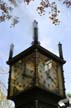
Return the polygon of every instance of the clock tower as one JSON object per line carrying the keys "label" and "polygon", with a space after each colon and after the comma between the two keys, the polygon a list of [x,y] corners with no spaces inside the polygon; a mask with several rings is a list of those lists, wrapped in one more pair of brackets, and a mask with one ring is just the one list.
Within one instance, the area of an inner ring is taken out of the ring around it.
{"label": "clock tower", "polygon": [[13,57],[13,50],[14,46],[12,43],[10,50],[9,58],[7,62],[7,63],[9,66],[9,75],[8,92],[8,98],[13,100],[15,102],[16,108],[58,108],[58,101],[64,98],[65,98],[65,93],[64,78],[63,69],[63,65],[65,62],[64,58],[63,57],[62,47],[61,43],[58,44],[59,52],[59,56],[56,55],[41,46],[39,41],[38,40],[38,24],[35,20],[33,24],[34,28],[34,35],[32,45],[28,48],[22,52],[17,55]]}

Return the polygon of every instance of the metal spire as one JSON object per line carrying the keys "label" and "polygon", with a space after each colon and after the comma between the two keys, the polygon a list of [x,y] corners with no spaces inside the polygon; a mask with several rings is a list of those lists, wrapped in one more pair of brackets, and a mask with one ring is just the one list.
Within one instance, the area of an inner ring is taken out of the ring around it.
{"label": "metal spire", "polygon": [[9,60],[12,58],[13,54],[14,44],[11,44],[10,49],[9,56]]}
{"label": "metal spire", "polygon": [[33,33],[34,31],[33,35],[34,33],[33,40],[33,44],[39,44],[38,39],[38,22],[35,20],[34,19],[33,26],[34,30]]}
{"label": "metal spire", "polygon": [[63,58],[63,53],[62,49],[62,45],[59,41],[58,47],[59,51],[59,54],[60,58],[64,59]]}

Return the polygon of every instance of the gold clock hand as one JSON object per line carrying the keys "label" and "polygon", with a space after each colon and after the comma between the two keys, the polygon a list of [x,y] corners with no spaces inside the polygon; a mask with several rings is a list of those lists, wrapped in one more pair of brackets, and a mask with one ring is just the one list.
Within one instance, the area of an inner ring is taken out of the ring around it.
{"label": "gold clock hand", "polygon": [[50,76],[48,77],[56,84],[55,80]]}
{"label": "gold clock hand", "polygon": [[22,74],[24,79],[24,77],[31,78],[33,77],[31,76],[30,76],[25,73]]}

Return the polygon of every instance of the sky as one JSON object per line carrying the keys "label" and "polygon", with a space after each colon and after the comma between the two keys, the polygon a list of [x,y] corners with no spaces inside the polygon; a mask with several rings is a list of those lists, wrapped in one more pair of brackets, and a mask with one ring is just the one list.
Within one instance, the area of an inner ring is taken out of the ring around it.
{"label": "sky", "polygon": [[14,45],[14,56],[16,55],[30,46],[33,40],[33,22],[34,20],[38,21],[38,32],[39,40],[42,46],[47,49],[54,53],[54,54],[58,55],[58,43],[60,42],[62,43],[63,53],[64,58],[66,61],[66,63],[63,68],[64,69],[64,73],[65,83],[66,93],[71,93],[71,60],[71,52],[70,48],[71,44],[71,8],[68,8],[67,10],[66,6],[62,5],[62,2],[58,3],[58,6],[61,11],[59,15],[60,23],[60,24],[56,26],[52,24],[48,17],[48,10],[46,10],[46,14],[43,16],[39,16],[37,12],[36,11],[36,7],[39,3],[38,0],[35,1],[37,2],[31,2],[28,6],[23,3],[22,4],[22,0],[18,0],[19,3],[20,1],[20,4],[17,8],[16,6],[14,13],[13,11],[13,15],[15,15],[19,16],[19,18],[20,22],[14,27],[10,28],[10,24],[12,23],[7,21],[0,23],[0,81],[3,82],[7,90],[8,84],[8,77],[9,67],[6,63],[6,62],[8,59],[9,55],[9,51],[11,43],[15,44]]}

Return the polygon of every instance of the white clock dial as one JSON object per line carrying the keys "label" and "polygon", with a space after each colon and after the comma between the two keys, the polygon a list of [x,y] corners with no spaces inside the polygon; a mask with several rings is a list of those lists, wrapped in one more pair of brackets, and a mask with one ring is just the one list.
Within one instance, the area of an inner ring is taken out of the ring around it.
{"label": "white clock dial", "polygon": [[[23,70],[21,71],[20,72],[18,68],[18,70],[15,74],[15,71],[12,75],[12,84],[11,84],[16,90],[21,91],[26,89],[32,85],[32,77],[26,77],[28,76],[23,74]],[[24,68],[23,67],[23,69],[24,69]]]}
{"label": "white clock dial", "polygon": [[12,67],[12,68],[11,81],[12,79],[11,84],[11,90],[13,93],[11,94],[15,94],[27,89],[31,87],[33,82],[34,68],[34,63],[30,60],[31,61],[27,60],[28,61],[24,60],[26,61],[18,62],[13,66]]}
{"label": "white clock dial", "polygon": [[38,82],[41,87],[45,87],[47,90],[54,91],[57,89],[57,74],[56,70],[52,67],[52,62],[44,62],[46,63],[41,62],[40,64],[39,62],[38,70],[38,74],[39,78],[38,76],[39,81],[38,79],[39,82]]}

